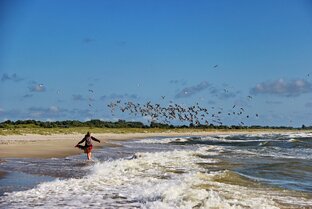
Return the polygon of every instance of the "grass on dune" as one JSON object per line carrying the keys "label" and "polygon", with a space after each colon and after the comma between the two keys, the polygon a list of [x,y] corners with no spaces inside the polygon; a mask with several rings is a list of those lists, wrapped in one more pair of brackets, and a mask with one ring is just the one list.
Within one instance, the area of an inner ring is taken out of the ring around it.
{"label": "grass on dune", "polygon": [[84,134],[89,131],[93,133],[129,133],[144,132],[144,130],[143,129],[117,128],[97,128],[83,127],[63,128],[48,128],[28,127],[24,127],[22,128],[12,128],[0,129],[0,135],[14,135],[35,134],[43,135],[62,134],[69,134],[80,133]]}
{"label": "grass on dune", "polygon": [[84,134],[89,131],[93,133],[135,133],[154,132],[158,132],[162,130],[150,130],[139,128],[105,128],[83,127],[61,128],[52,128],[30,127],[13,127],[11,128],[1,128],[0,131],[0,135],[14,135],[35,134],[43,135],[62,134],[70,134],[79,133]]}
{"label": "grass on dune", "polygon": [[[85,127],[80,127],[58,128],[46,128],[26,125],[20,127],[0,128],[0,135],[4,136],[7,135],[15,135],[36,134],[41,135],[64,134],[73,134],[77,133],[80,134],[84,134],[89,131],[92,133],[114,133],[118,134],[137,133],[163,133],[176,132],[180,133],[201,132],[243,132],[241,131],[248,132],[258,132],[273,131],[273,129],[237,129],[239,130],[231,129],[214,129],[208,128],[210,129],[200,128],[162,128],[107,128]],[[286,131],[288,130],[283,130]]]}
{"label": "grass on dune", "polygon": [[216,126],[212,124],[208,126],[201,125],[197,126],[191,124],[188,126],[176,126],[153,122],[148,126],[140,122],[120,120],[114,122],[108,121],[103,121],[96,119],[84,122],[72,120],[49,122],[30,120],[7,121],[0,123],[0,135],[15,135],[36,134],[41,135],[64,134],[83,134],[89,131],[93,133],[117,133],[121,134],[134,133],[162,133],[175,132],[179,133],[214,132],[233,132],[238,133],[245,132],[281,132],[298,131],[302,132],[311,131],[311,128],[307,127],[298,128],[286,127],[280,127],[258,126],[259,125],[251,126],[228,126],[222,125]]}

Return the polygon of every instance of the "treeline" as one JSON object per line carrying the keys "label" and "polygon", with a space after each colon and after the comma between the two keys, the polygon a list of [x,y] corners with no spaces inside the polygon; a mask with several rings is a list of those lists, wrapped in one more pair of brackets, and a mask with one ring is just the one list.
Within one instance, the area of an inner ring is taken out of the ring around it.
{"label": "treeline", "polygon": [[195,125],[192,123],[188,125],[173,125],[155,122],[152,122],[148,125],[143,124],[145,123],[132,121],[119,120],[115,122],[109,121],[104,121],[95,119],[87,121],[84,122],[76,120],[55,121],[51,122],[47,121],[27,120],[20,120],[14,121],[8,120],[0,123],[0,128],[27,128],[31,127],[48,128],[70,128],[83,127],[106,128],[166,128],[164,129],[181,128],[216,129],[236,129],[234,130],[243,129],[297,129],[312,130],[312,126],[308,126],[302,125],[302,127],[298,128],[283,126],[260,126],[256,125],[252,126],[238,126],[234,125],[230,126],[222,125],[216,125],[212,124],[208,125]]}
{"label": "treeline", "polygon": [[53,128],[67,128],[86,127],[107,128],[146,128],[149,127],[140,122],[131,122],[123,120],[120,120],[116,122],[107,121],[95,120],[86,121],[84,122],[76,120],[54,121],[52,122],[48,121],[26,120],[22,120],[12,121],[8,120],[0,123],[0,128],[9,128],[13,127],[13,126],[17,128],[20,127],[20,128],[27,127],[32,127]]}

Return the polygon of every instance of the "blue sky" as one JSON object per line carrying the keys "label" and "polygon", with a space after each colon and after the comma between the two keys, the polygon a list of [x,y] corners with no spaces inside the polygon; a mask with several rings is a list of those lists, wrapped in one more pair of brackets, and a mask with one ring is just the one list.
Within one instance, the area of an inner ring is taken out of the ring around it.
{"label": "blue sky", "polygon": [[250,118],[221,116],[224,124],[236,125],[243,120],[245,125],[284,125],[291,126],[312,125],[312,2],[304,0],[268,0],[260,1],[240,0],[188,1],[178,0],[164,1],[140,0],[126,1],[118,0],[88,1],[70,0],[64,1],[40,0],[0,0],[0,120],[34,119],[39,120],[65,120],[70,119],[87,120],[91,118],[106,120],[147,120],[126,114],[117,113],[112,115],[107,105],[114,100],[133,101],[143,104],[149,101],[167,106],[171,101],[177,104],[188,106],[197,103],[209,109],[220,108],[225,112],[230,111],[233,105],[243,107]]}

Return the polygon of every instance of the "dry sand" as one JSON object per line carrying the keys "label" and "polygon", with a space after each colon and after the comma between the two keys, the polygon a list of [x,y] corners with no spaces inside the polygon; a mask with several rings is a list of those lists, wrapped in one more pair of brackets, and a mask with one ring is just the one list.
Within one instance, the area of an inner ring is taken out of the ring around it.
{"label": "dry sand", "polygon": [[[0,136],[0,159],[11,158],[53,158],[64,157],[83,153],[83,151],[73,147],[85,136],[81,134],[45,135],[32,135],[18,135]],[[116,142],[122,140],[140,139],[143,138],[161,136],[191,136],[198,135],[221,134],[232,134],[247,133],[242,131],[228,132],[217,132],[213,131],[205,132],[195,132],[187,133],[175,132],[167,131],[169,132],[155,133],[137,133],[117,134],[111,133],[95,134],[92,135],[101,141],[101,143],[94,142],[94,149],[99,148],[105,146],[119,146],[113,142]]]}

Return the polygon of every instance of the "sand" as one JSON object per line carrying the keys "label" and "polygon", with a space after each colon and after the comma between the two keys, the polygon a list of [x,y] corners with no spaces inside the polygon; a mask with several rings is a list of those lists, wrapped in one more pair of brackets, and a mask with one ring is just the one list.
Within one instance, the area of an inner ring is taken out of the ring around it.
{"label": "sand", "polygon": [[[11,158],[59,158],[83,153],[83,151],[79,149],[74,147],[84,136],[83,134],[69,134],[41,135],[37,135],[31,134],[29,135],[16,135],[0,136],[0,159]],[[106,146],[118,146],[118,141],[123,140],[139,139],[144,138],[150,137],[165,136],[193,136],[198,135],[221,134],[237,134],[246,133],[246,131],[224,132],[215,131],[203,132],[192,132],[186,133],[167,131],[169,132],[155,133],[135,133],[119,134],[113,133],[93,134],[93,136],[102,141],[100,143],[94,142],[93,144],[95,149]]]}

